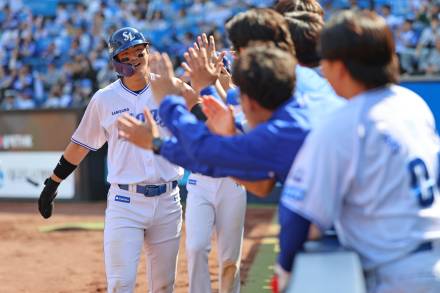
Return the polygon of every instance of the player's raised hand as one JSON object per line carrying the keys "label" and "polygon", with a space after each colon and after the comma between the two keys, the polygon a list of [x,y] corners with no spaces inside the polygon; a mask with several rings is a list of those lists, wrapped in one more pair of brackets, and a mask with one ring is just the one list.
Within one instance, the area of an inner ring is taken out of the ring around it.
{"label": "player's raised hand", "polygon": [[150,64],[150,68],[152,72],[158,74],[155,78],[151,80],[151,84],[154,97],[157,103],[160,104],[166,95],[174,94],[178,95],[182,95],[182,84],[174,75],[172,63],[169,57],[166,53],[158,54],[160,53],[155,53],[150,56],[149,62]]}
{"label": "player's raised hand", "polygon": [[118,132],[119,136],[140,147],[146,149],[152,149],[152,139],[159,136],[159,131],[157,126],[148,108],[145,108],[144,111],[145,123],[140,121],[133,117],[128,114],[125,114],[118,118]]}
{"label": "player's raised hand", "polygon": [[213,84],[218,79],[221,69],[223,65],[222,60],[225,53],[221,53],[215,60],[214,62],[211,62],[208,57],[208,50],[204,47],[200,48],[196,43],[193,48],[189,48],[188,51],[184,53],[184,57],[186,61],[182,63],[182,66],[191,80],[191,84],[195,91],[198,92],[202,89],[208,86]]}
{"label": "player's raised hand", "polygon": [[225,105],[221,102],[211,96],[203,96],[202,99],[202,109],[207,118],[206,124],[211,131],[217,134],[225,136],[230,136],[236,134],[236,130],[234,121],[233,110],[229,105],[229,107]]}
{"label": "player's raised hand", "polygon": [[206,33],[201,34],[203,35],[197,37],[197,46],[195,46],[195,49],[200,48],[205,48],[207,51],[207,56],[209,61],[213,64],[215,64],[217,57],[216,51],[215,40],[213,36],[211,34],[209,37],[209,41]]}

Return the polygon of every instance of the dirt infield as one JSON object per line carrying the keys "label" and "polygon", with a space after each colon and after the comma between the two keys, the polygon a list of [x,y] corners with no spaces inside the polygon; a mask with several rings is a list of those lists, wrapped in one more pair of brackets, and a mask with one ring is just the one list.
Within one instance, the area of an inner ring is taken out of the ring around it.
{"label": "dirt infield", "polygon": [[[103,259],[102,239],[103,235],[102,231],[93,231],[75,230],[45,233],[40,232],[38,228],[47,225],[77,222],[103,222],[105,203],[57,203],[54,217],[49,220],[42,219],[37,212],[35,203],[22,203],[0,202],[0,292],[42,292],[49,293],[106,292],[106,286]],[[246,275],[258,250],[259,244],[263,238],[268,236],[270,223],[274,213],[274,208],[248,208],[246,217],[245,236],[241,268],[242,283],[246,282]],[[181,241],[176,287],[175,293],[186,293],[188,289],[184,236]],[[216,246],[214,243],[209,257],[212,286],[217,293],[218,285],[216,251]],[[142,255],[137,278],[136,292],[147,292],[145,259]]]}

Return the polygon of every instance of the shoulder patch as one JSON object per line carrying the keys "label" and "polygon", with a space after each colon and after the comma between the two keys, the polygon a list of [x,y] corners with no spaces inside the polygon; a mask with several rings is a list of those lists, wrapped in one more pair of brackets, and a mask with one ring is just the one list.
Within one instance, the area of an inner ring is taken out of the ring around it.
{"label": "shoulder patch", "polygon": [[299,201],[303,200],[305,196],[305,190],[294,186],[285,186],[284,191],[283,189],[282,197],[284,197]]}

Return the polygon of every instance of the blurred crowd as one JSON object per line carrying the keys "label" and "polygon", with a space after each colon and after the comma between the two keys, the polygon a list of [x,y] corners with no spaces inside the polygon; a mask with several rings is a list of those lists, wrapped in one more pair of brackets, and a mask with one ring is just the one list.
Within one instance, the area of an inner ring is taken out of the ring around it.
{"label": "blurred crowd", "polygon": [[[166,52],[173,57],[176,65],[180,64],[183,52],[194,42],[194,36],[204,32],[214,35],[219,49],[228,47],[224,33],[224,22],[234,14],[252,7],[267,7],[273,4],[274,0],[128,0],[58,0],[54,11],[45,13],[28,4],[26,0],[0,0],[0,110],[18,109],[80,107],[85,106],[97,88],[103,87],[117,78],[108,61],[107,40],[110,34],[117,29],[126,26],[132,26],[143,32],[151,41],[152,49]],[[383,15],[394,32],[402,73],[411,75],[420,74],[440,74],[440,0],[401,0],[397,1],[385,0],[321,0],[327,17],[337,10],[349,8],[375,9]],[[44,8],[45,0],[41,0],[37,3]]]}

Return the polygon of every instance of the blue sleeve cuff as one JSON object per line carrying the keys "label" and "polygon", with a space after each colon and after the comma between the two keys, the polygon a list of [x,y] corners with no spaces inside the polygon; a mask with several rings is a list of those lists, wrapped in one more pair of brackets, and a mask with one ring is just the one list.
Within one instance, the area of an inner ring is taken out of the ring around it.
{"label": "blue sleeve cuff", "polygon": [[173,104],[186,105],[185,99],[181,96],[177,95],[167,95],[163,100],[160,105],[160,108],[164,107],[162,106],[168,107]]}
{"label": "blue sleeve cuff", "polygon": [[230,105],[239,105],[239,97],[240,93],[238,88],[232,88],[228,90],[226,94],[226,103]]}
{"label": "blue sleeve cuff", "polygon": [[161,103],[159,107],[159,115],[162,121],[165,123],[166,127],[170,128],[173,119],[173,115],[174,109],[180,107],[184,109],[186,109],[186,103],[184,98],[180,96],[174,95],[167,95]]}
{"label": "blue sleeve cuff", "polygon": [[217,95],[217,93],[215,87],[213,85],[209,85],[211,86],[208,86],[204,88],[200,91],[200,95]]}

